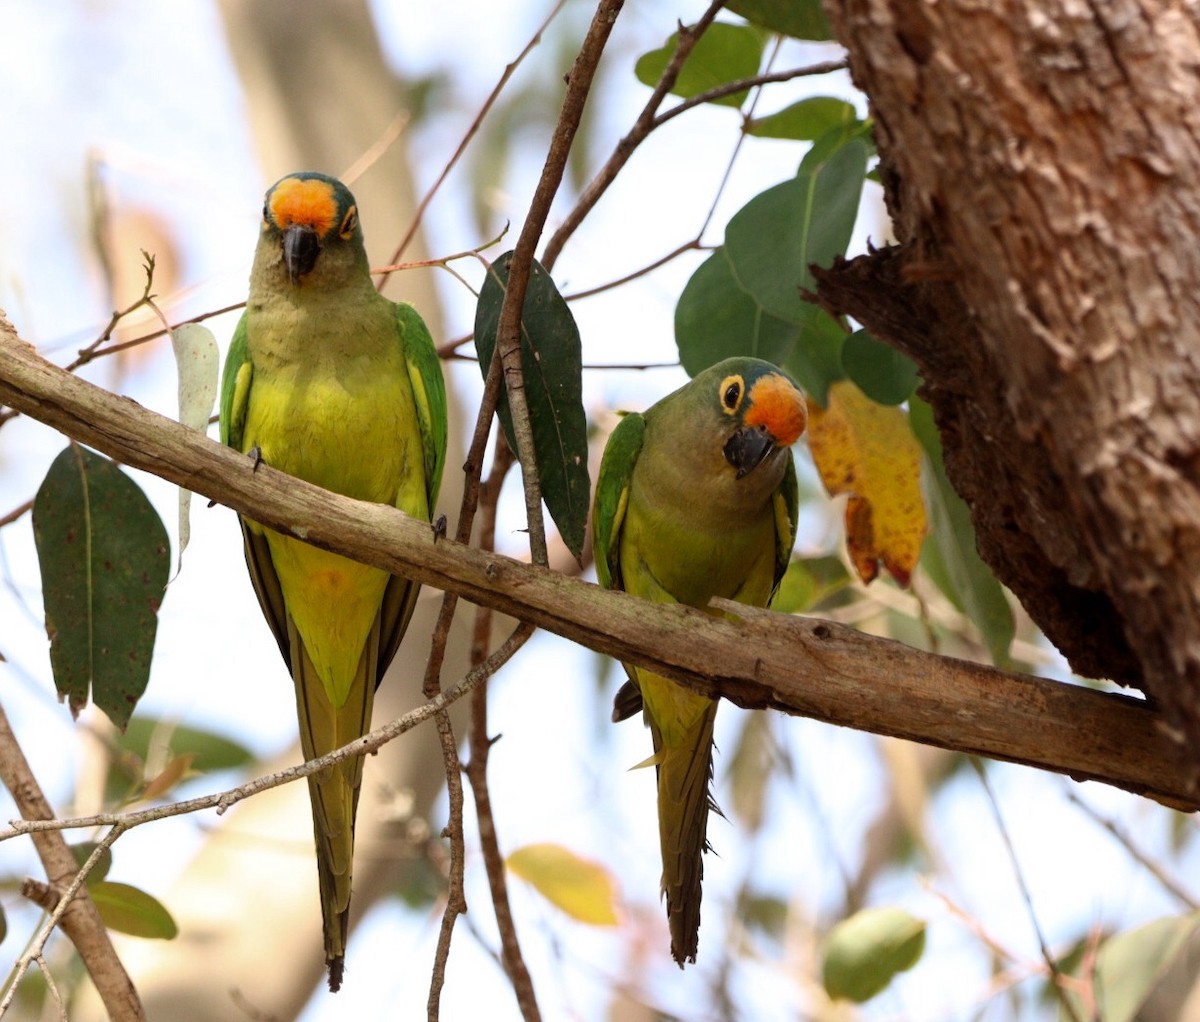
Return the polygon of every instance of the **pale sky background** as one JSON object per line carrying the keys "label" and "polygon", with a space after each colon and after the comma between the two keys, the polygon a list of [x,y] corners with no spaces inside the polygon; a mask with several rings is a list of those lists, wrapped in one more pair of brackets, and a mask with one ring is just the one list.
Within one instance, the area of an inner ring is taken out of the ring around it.
{"label": "pale sky background", "polygon": [[[0,303],[25,338],[62,361],[97,334],[109,315],[94,259],[76,240],[86,234],[85,163],[89,151],[103,156],[117,195],[134,196],[168,219],[183,240],[181,316],[242,300],[264,191],[220,17],[207,0],[147,4],[129,0],[5,0],[0,7],[0,129],[10,156],[0,164]],[[616,871],[627,911],[657,913],[658,862],[651,771],[624,771],[649,753],[649,737],[637,723],[611,728],[593,654],[540,634],[494,682],[491,729],[505,736],[491,755],[491,785],[504,849],[556,840]],[[707,858],[701,965],[682,973],[669,963],[666,930],[641,967],[654,1002],[686,1019],[703,1019],[716,964],[718,905],[752,869],[764,888],[792,896],[816,916],[835,908],[842,862],[851,868],[880,797],[878,744],[871,737],[798,719],[775,723],[797,772],[771,789],[769,837],[749,850],[733,824],[714,817],[709,836],[720,853]],[[183,570],[165,597],[150,688],[139,709],[227,733],[265,757],[287,747],[297,733],[291,688],[247,581],[234,515],[196,502]],[[1125,822],[1158,855],[1166,848],[1165,816],[1148,803],[1097,785],[1079,786],[1029,770],[994,766],[990,775],[1050,943],[1078,936],[1088,925],[1124,926],[1178,910],[1125,853],[1065,802],[1069,788]],[[714,193],[737,134],[738,114],[722,107],[681,117],[644,147],[564,253],[554,275],[564,292],[596,285],[642,266],[693,235]],[[508,61],[516,55],[550,4],[525,0],[503,17],[481,0],[430,6],[375,0],[379,31],[389,59],[409,78],[445,71],[454,102],[409,137],[420,191],[432,182]],[[75,782],[75,727],[52,693],[29,516],[0,535],[0,699],[51,799],[64,799]],[[998,941],[1035,960],[1036,942],[978,783],[965,773],[940,796],[929,827],[954,881],[938,880]],[[423,1012],[438,917],[389,903],[376,909],[352,938],[346,987],[334,998],[318,993],[304,1016],[306,1022],[377,1016],[383,1003],[400,1018]],[[625,936],[573,925],[516,881],[511,892],[545,1017],[601,1019],[611,983],[630,973]],[[987,965],[971,935],[906,871],[895,872],[874,899],[902,904],[931,921],[926,962],[863,1011],[871,1019],[967,1017],[986,986]],[[699,255],[676,263],[614,294],[574,304],[588,362],[672,361],[672,308]],[[702,3],[628,3],[609,47],[608,87],[598,101],[595,158],[607,155],[649,94],[631,75],[633,56],[662,44],[677,20],[695,20]],[[443,1018],[517,1018],[507,981],[460,922],[443,1001]],[[113,875],[160,893],[202,837],[193,819],[122,838]],[[23,418],[0,431],[0,514],[31,496],[63,439]],[[748,141],[706,239],[716,244],[728,217],[755,193],[792,175],[803,151],[793,143]],[[730,984],[748,1019],[785,1019],[803,1013],[805,1000],[774,962],[736,968]],[[585,374],[587,408],[643,407],[684,381],[681,369]],[[438,255],[478,245],[461,173],[429,210],[426,246]],[[544,157],[544,139],[533,135],[493,200],[514,223],[510,248]],[[173,415],[176,383],[169,353],[162,349],[120,386],[150,408]],[[439,276],[447,338],[470,331],[475,300],[460,284]],[[467,864],[473,924],[491,941],[494,931],[477,854]],[[841,539],[832,518],[815,512],[798,545],[805,552],[827,552]],[[521,551],[521,508],[510,492],[499,541],[506,551]],[[0,872],[37,871],[26,845],[0,845]],[[174,490],[140,475],[150,493],[175,540]],[[34,917],[15,913],[0,959],[14,960]],[[469,408],[480,389],[474,365],[447,369]],[[726,707],[718,721],[718,745],[728,752],[741,721]],[[852,244],[885,235],[879,219],[867,215]],[[805,93],[802,85],[769,94],[765,111]],[[224,351],[234,319],[209,322]],[[110,386],[112,368],[100,362],[88,377]],[[794,46],[779,66],[807,60]],[[851,95],[844,78],[826,90]],[[213,788],[205,778],[190,793]]]}

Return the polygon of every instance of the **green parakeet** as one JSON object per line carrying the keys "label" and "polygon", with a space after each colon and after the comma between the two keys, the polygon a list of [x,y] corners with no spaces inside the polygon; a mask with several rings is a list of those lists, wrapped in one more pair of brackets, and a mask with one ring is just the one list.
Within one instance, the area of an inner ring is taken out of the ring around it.
{"label": "green parakeet", "polygon": [[[798,493],[791,448],[806,427],[806,401],[796,385],[774,365],[754,358],[730,358],[711,367],[643,413],[626,415],[611,435],[602,459],[593,510],[595,560],[600,584],[659,602],[678,602],[704,609],[715,596],[761,607],[769,603],[786,568],[795,541]],[[712,803],[709,791],[716,702],[639,667],[625,665],[630,679],[618,694],[612,717],[618,721],[641,709],[652,734],[658,789],[658,809],[663,878],[673,957],[679,965],[696,960],[707,818]]]}
{"label": "green parakeet", "polygon": [[[316,173],[300,173],[281,179],[267,192],[246,310],[236,329],[224,368],[219,429],[222,442],[275,468],[344,495],[389,505],[428,521],[436,500],[445,458],[448,419],[444,383],[434,345],[422,318],[411,306],[382,298],[372,284],[355,199],[341,181]],[[395,654],[411,617],[419,587],[410,581],[317,548],[241,518],[245,555],[259,602],[294,682],[302,750],[310,760],[352,741],[369,730],[375,689]],[[341,984],[348,931],[355,817],[364,761],[356,756],[309,778],[329,986],[336,991]]]}

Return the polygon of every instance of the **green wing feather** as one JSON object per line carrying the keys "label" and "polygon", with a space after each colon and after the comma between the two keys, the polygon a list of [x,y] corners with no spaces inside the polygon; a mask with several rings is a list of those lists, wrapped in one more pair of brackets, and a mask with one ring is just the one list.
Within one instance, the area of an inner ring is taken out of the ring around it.
{"label": "green wing feather", "polygon": [[[240,451],[252,368],[248,355],[246,318],[243,314],[235,330],[224,366],[219,407],[219,435],[222,443]],[[239,380],[241,385],[239,394]]]}
{"label": "green wing feather", "polygon": [[594,556],[599,584],[605,588],[623,588],[619,558],[620,538],[633,470],[644,441],[645,419],[641,414],[632,413],[624,416],[611,435],[604,452],[599,472],[593,509]]}
{"label": "green wing feather", "polygon": [[769,603],[773,600],[782,579],[788,567],[797,536],[798,522],[799,490],[794,459],[790,458],[782,481],[773,499],[776,527],[776,557],[774,582]]}

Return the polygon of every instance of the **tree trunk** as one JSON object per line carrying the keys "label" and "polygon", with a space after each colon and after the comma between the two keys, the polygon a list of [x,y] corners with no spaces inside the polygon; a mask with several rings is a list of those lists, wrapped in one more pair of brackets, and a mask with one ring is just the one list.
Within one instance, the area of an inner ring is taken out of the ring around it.
{"label": "tree trunk", "polygon": [[826,0],[836,35],[849,48],[854,79],[870,98],[898,245],[835,267],[820,276],[820,294],[827,307],[849,314],[917,360],[942,433],[948,473],[972,509],[981,553],[1080,673],[1137,685],[1163,704],[1179,731],[1200,742],[1200,169],[1200,23],[1184,4],[1144,0],[1089,4],[1039,0],[993,4],[900,0]]}

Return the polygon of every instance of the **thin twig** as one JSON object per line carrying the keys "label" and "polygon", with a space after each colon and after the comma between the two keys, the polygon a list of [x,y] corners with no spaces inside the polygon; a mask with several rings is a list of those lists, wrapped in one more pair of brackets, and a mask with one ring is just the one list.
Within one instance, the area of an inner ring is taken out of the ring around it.
{"label": "thin twig", "polygon": [[988,779],[986,769],[979,757],[971,756],[969,760],[978,777],[989,804],[999,832],[1006,848],[1018,887],[1024,900],[1043,960],[1046,964],[1053,987],[1065,1013],[1075,1022],[1082,1022],[1074,1004],[1067,995],[1067,978],[1061,970],[1050,949],[1041,928],[1031,894],[1025,880],[1009,833],[1003,819],[998,802]]}
{"label": "thin twig", "polygon": [[[566,0],[557,0],[550,12],[515,59],[508,64],[451,157],[444,166],[436,180],[421,200],[410,225],[389,261],[393,264],[397,263],[419,229],[427,208],[480,129],[484,120],[509,80],[530,52],[539,45],[543,34],[565,5]],[[391,271],[387,270],[377,283],[377,289],[381,290],[387,281]]]}
{"label": "thin twig", "polygon": [[[487,781],[487,765],[491,739],[488,733],[487,686],[482,686],[471,695],[470,757],[465,771],[472,790],[479,830],[481,849],[499,933],[503,966],[513,986],[522,1015],[527,1020],[541,1019],[534,986],[522,956],[508,896],[506,870],[499,844]],[[479,545],[484,550],[494,549],[497,503],[503,480],[513,463],[513,455],[502,435],[498,439],[491,472],[481,495],[480,510]],[[485,656],[489,645],[493,614],[490,608],[480,607],[476,612],[472,639],[471,658],[473,663]]]}
{"label": "thin twig", "polygon": [[546,244],[541,261],[547,271],[551,270],[567,241],[601,198],[635,150],[653,129],[655,117],[659,108],[675,83],[683,64],[701,36],[725,4],[725,0],[712,0],[708,8],[695,25],[680,29],[676,49],[647,102],[631,129],[617,144],[613,152],[597,174],[583,191],[576,205],[568,214]]}
{"label": "thin twig", "polygon": [[34,502],[32,497],[16,507],[4,515],[0,517],[0,528],[8,525],[18,520],[25,514],[31,510]]}
{"label": "thin twig", "polygon": [[536,248],[564,173],[573,141],[580,122],[599,60],[623,4],[623,0],[601,0],[567,79],[567,86],[558,122],[551,140],[546,160],[509,265],[505,295],[498,318],[495,357],[503,367],[517,456],[521,466],[531,553],[535,564],[547,564],[545,533],[541,512],[541,495],[521,365],[521,331],[524,302]]}
{"label": "thin twig", "polygon": [[[73,876],[79,882],[70,889],[73,897],[64,898],[57,922],[71,941],[93,980],[109,1018],[118,1022],[144,1022],[145,1014],[135,989],[112,945],[108,932],[94,904],[78,886],[82,881],[80,868],[61,833],[36,833],[32,840],[49,882],[53,886],[64,884]],[[51,807],[43,794],[3,710],[0,705],[0,778],[11,793],[24,819],[20,823],[31,831],[44,829],[40,825],[56,822]]]}
{"label": "thin twig", "polygon": [[1200,902],[1180,885],[1165,869],[1136,844],[1130,836],[1112,819],[1101,814],[1071,790],[1066,789],[1064,793],[1069,801],[1073,803],[1124,847],[1130,856],[1147,870],[1164,888],[1171,895],[1190,911],[1200,910]]}
{"label": "thin twig", "polygon": [[[234,805],[261,792],[304,778],[351,757],[370,753],[431,718],[469,692],[507,662],[525,640],[521,628],[517,630],[482,664],[468,672],[456,685],[432,699],[356,740],[313,760],[259,777],[236,787],[182,801],[140,810],[66,818],[39,817],[10,821],[8,829],[0,831],[0,842],[22,835],[62,830],[121,825],[127,830],[166,817],[188,814],[207,809],[216,809],[220,815]],[[0,744],[5,736],[0,729]]]}

